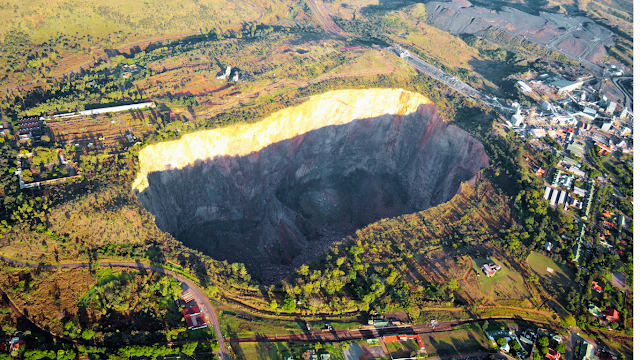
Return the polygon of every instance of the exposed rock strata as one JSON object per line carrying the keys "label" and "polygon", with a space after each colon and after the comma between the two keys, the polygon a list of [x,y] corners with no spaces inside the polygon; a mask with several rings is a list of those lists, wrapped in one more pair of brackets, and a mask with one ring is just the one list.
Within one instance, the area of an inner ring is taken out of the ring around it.
{"label": "exposed rock strata", "polygon": [[437,114],[437,107],[424,96],[399,89],[370,89],[335,91],[312,97],[305,103],[278,112],[255,124],[242,124],[184,135],[181,140],[148,146],[140,152],[140,172],[133,186],[143,206],[155,215],[157,225],[185,243],[221,260],[244,262],[252,275],[266,282],[281,280],[295,267],[317,256],[327,245],[380,218],[414,212],[448,201],[456,192],[461,182],[469,180],[482,167],[489,164],[481,144],[461,129],[443,123]]}

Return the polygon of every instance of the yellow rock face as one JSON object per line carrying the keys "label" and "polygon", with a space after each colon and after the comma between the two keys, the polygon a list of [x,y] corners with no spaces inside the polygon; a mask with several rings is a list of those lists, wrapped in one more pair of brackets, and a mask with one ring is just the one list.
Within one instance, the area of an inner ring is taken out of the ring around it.
{"label": "yellow rock face", "polygon": [[308,101],[296,106],[279,111],[259,122],[252,124],[236,124],[228,127],[191,133],[184,136],[179,140],[150,145],[139,151],[140,170],[133,184],[133,189],[141,192],[149,186],[147,175],[153,172],[171,169],[179,169],[193,165],[198,160],[205,160],[220,156],[243,156],[260,150],[272,144],[298,136],[327,126],[348,124],[353,120],[371,118],[387,114],[396,115],[404,115],[415,112],[419,106],[433,103],[423,95],[399,89],[367,89],[365,90],[344,90],[332,91],[311,97]]}

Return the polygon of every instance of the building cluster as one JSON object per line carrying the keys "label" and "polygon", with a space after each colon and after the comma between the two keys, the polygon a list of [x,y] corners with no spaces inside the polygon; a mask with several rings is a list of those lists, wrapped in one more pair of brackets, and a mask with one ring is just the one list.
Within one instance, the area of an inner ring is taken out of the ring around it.
{"label": "building cluster", "polygon": [[43,134],[43,129],[41,128],[46,125],[43,117],[30,117],[26,118],[18,119],[15,129],[15,133],[18,141],[24,141],[29,140],[40,141]]}
{"label": "building cluster", "polygon": [[124,78],[130,78],[132,74],[137,72],[140,71],[140,68],[136,67],[138,66],[134,64],[130,65],[123,65],[122,68],[121,76]]}
{"label": "building cluster", "polygon": [[572,167],[567,172],[557,168],[551,186],[545,186],[544,199],[549,201],[550,206],[563,209],[566,212],[570,207],[582,214],[583,220],[586,220],[591,209],[595,190],[595,182],[591,179],[586,179],[587,189],[582,188],[575,185],[574,180],[579,179],[584,181],[585,173]]}
{"label": "building cluster", "polygon": [[0,352],[6,352],[12,357],[17,357],[19,353],[20,348],[25,346],[26,342],[18,337],[13,337],[0,342]]}
{"label": "building cluster", "polygon": [[204,315],[197,304],[193,295],[190,291],[184,291],[181,297],[182,304],[178,304],[184,306],[182,313],[185,319],[186,325],[189,330],[195,330],[204,328],[208,327]]}
{"label": "building cluster", "polygon": [[585,85],[585,80],[591,76],[587,75],[576,78],[559,75],[552,77],[547,74],[541,74],[534,78],[524,81],[520,80],[516,84],[524,93],[534,91],[546,95],[547,100],[543,100],[538,104],[527,109],[523,109],[518,103],[511,103],[500,107],[507,118],[506,125],[512,128],[523,137],[532,136],[537,139],[549,136],[568,147],[572,145],[574,141],[582,145],[567,150],[581,157],[586,142],[598,147],[601,153],[609,153],[618,150],[624,153],[632,153],[633,149],[627,140],[633,137],[632,131],[633,113],[627,108],[611,100],[589,85]]}
{"label": "building cluster", "polygon": [[[492,346],[499,347],[499,350],[505,353],[511,353],[515,352],[515,354],[519,359],[523,360],[531,354],[533,348],[530,346],[525,347],[528,342],[523,343],[520,338],[523,336],[519,336],[512,330],[507,331],[503,330],[496,330],[492,331],[487,331],[485,332]],[[512,344],[517,343],[520,347],[519,351],[512,350]],[[504,339],[504,344],[502,345],[498,344],[500,339]]]}

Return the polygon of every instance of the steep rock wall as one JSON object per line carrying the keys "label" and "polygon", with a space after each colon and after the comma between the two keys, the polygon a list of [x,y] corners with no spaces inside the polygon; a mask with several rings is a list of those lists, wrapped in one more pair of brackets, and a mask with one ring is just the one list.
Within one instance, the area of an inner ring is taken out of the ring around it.
{"label": "steep rock wall", "polygon": [[184,135],[181,140],[148,146],[140,152],[140,170],[133,187],[144,207],[154,214],[158,226],[185,243],[221,260],[245,263],[251,274],[265,282],[279,281],[294,268],[318,255],[327,245],[380,218],[418,211],[447,201],[454,196],[461,183],[473,177],[480,168],[489,164],[481,144],[461,129],[446,124],[438,117],[436,106],[424,96],[399,89],[370,89],[334,91],[311,97],[307,102],[278,112],[255,124],[242,124]]}

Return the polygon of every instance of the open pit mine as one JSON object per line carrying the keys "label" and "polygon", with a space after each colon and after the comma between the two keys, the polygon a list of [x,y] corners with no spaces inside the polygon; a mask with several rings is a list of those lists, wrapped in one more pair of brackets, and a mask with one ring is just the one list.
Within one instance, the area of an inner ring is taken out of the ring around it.
{"label": "open pit mine", "polygon": [[302,104],[279,111],[256,123],[245,123],[187,134],[178,140],[148,146],[140,151],[140,170],[132,188],[144,207],[154,215],[157,226],[185,244],[217,259],[244,263],[252,277],[264,283],[272,283],[283,279],[297,267],[312,260],[332,243],[379,219],[420,211],[450,200],[464,182],[474,177],[479,169],[488,165],[489,160],[481,143],[459,128],[444,123],[438,115],[436,105],[422,95],[399,89],[334,90],[311,98]]}

